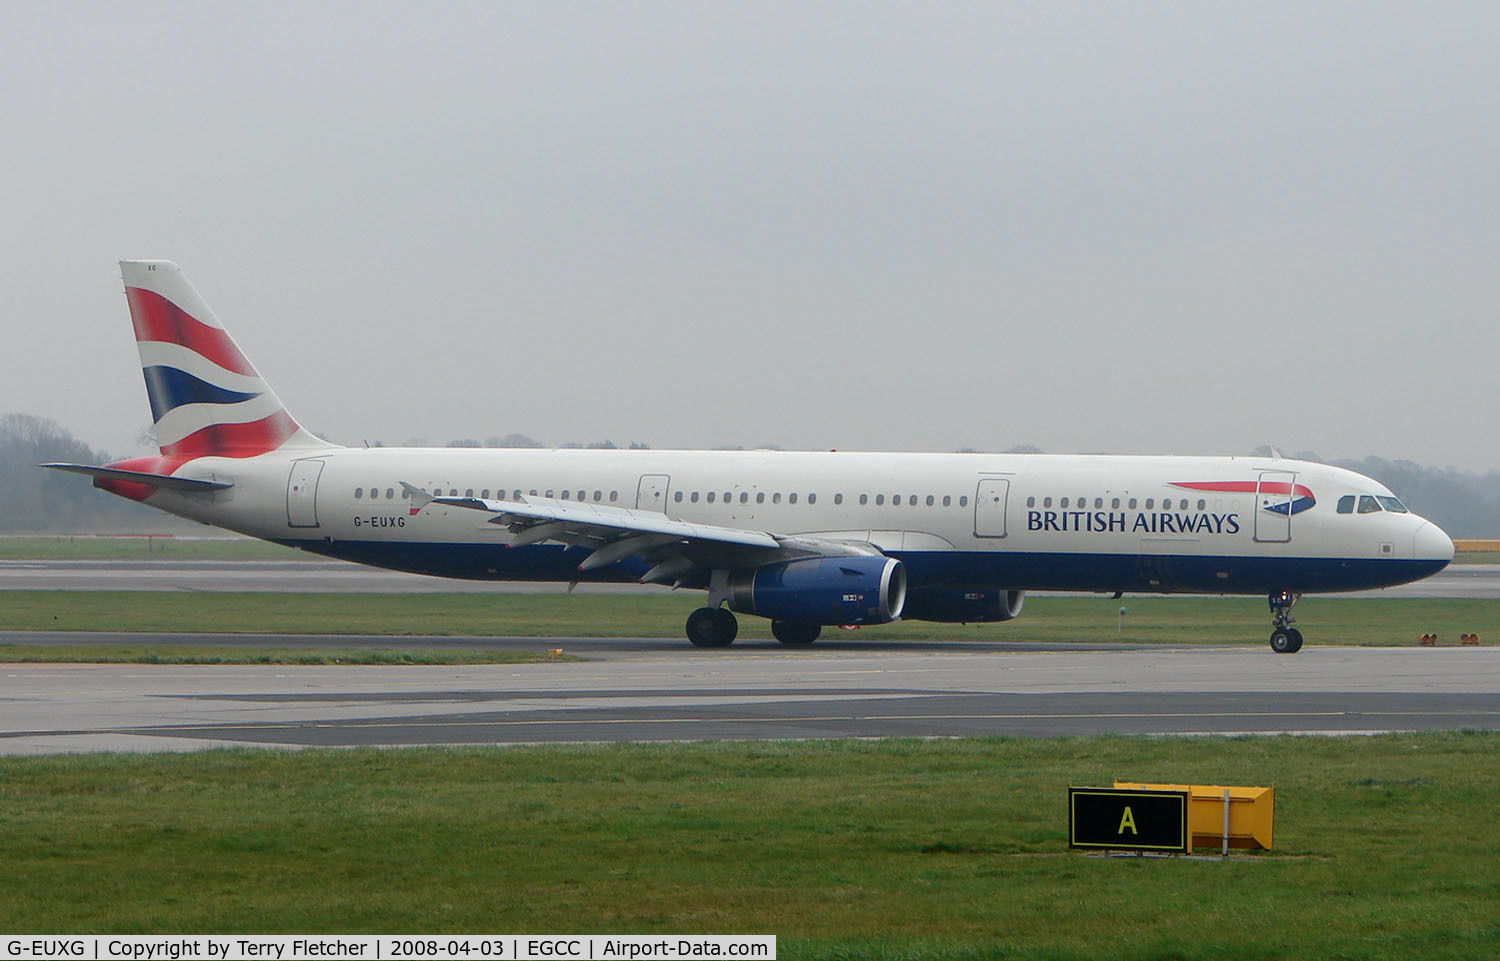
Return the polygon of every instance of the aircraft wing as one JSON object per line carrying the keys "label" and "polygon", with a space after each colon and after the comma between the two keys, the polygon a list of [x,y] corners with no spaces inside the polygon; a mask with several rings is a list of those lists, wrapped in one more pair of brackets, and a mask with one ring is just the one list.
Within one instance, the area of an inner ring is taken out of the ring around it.
{"label": "aircraft wing", "polygon": [[641,578],[642,582],[679,582],[695,572],[717,568],[755,565],[788,556],[878,554],[869,546],[778,536],[770,533],[679,521],[658,512],[535,497],[504,501],[470,497],[437,496],[402,481],[417,510],[435,504],[490,513],[489,523],[506,526],[512,532],[511,548],[551,541],[593,549],[578,567],[582,573],[637,556],[654,566]]}

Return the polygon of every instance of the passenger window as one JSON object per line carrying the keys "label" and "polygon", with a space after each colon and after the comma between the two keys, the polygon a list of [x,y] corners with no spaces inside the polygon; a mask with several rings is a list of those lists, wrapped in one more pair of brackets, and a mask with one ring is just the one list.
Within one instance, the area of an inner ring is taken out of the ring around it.
{"label": "passenger window", "polygon": [[1351,494],[1342,496],[1339,500],[1337,506],[1337,513],[1342,514],[1349,514],[1353,513],[1356,500],[1356,496]]}
{"label": "passenger window", "polygon": [[600,502],[602,499],[602,491],[596,489],[593,493],[593,500],[596,502]]}
{"label": "passenger window", "polygon": [[1359,500],[1358,509],[1358,514],[1364,514],[1378,512],[1382,510],[1381,506],[1375,497],[1370,495],[1361,495]]}
{"label": "passenger window", "polygon": [[618,498],[618,490],[611,490],[609,497],[609,501],[612,503],[616,502]]}
{"label": "passenger window", "polygon": [[1043,507],[1048,508],[1052,507],[1052,498],[1049,496],[1045,496],[1043,502]]}
{"label": "passenger window", "polygon": [[816,493],[809,493],[807,496],[807,503],[810,505],[814,505],[816,502]]}
{"label": "passenger window", "polygon": [[1096,497],[1094,504],[1095,509],[1103,509],[1103,497]]}
{"label": "passenger window", "polygon": [[410,492],[404,488],[401,495],[402,499],[410,499]]}
{"label": "passenger window", "polygon": [[935,499],[933,495],[927,495],[925,502],[925,505],[929,507],[934,506],[935,502]]}
{"label": "passenger window", "polygon": [[1145,502],[1145,509],[1149,511],[1154,509],[1154,498],[1147,498]]}
{"label": "passenger window", "polygon": [[841,505],[843,501],[843,497],[842,493],[837,493],[834,497],[834,501],[835,505]]}
{"label": "passenger window", "polygon": [[776,492],[772,494],[772,504],[780,504],[782,496],[780,492]]}
{"label": "passenger window", "polygon": [[892,506],[900,506],[901,502],[901,495],[897,494],[892,496],[891,500],[892,502]]}
{"label": "passenger window", "polygon": [[1121,505],[1120,498],[1117,497],[1112,499],[1111,504],[1111,510],[1118,510]]}
{"label": "passenger window", "polygon": [[699,500],[699,492],[695,491],[690,494],[690,501],[693,503],[697,503]]}
{"label": "passenger window", "polygon": [[708,503],[715,503],[716,497],[716,492],[711,491],[706,494],[706,499]]}
{"label": "passenger window", "polygon": [[586,491],[582,490],[578,490],[576,495],[576,499],[581,502],[586,500]]}
{"label": "passenger window", "polygon": [[795,493],[790,493],[788,496],[788,504],[796,504],[798,495]]}
{"label": "passenger window", "polygon": [[866,505],[868,502],[868,494],[861,494],[859,498],[859,505]]}
{"label": "passenger window", "polygon": [[356,488],[354,495],[356,499],[362,499],[363,495],[363,488]]}
{"label": "passenger window", "polygon": [[765,501],[765,492],[757,492],[756,497],[756,504],[763,504]]}
{"label": "passenger window", "polygon": [[727,503],[731,502],[732,498],[732,492],[725,491],[723,495],[723,502]]}
{"label": "passenger window", "polygon": [[1069,497],[1063,497],[1060,501],[1059,508],[1065,509],[1069,507]]}
{"label": "passenger window", "polygon": [[1197,504],[1197,510],[1202,511],[1206,509],[1206,499],[1200,499]]}
{"label": "passenger window", "polygon": [[674,493],[674,501],[680,503],[683,501],[683,492],[679,490]]}
{"label": "passenger window", "polygon": [[960,506],[967,506],[968,499],[966,495],[960,497],[959,502]]}
{"label": "passenger window", "polygon": [[[1026,505],[1029,509],[1035,507],[1035,497],[1030,495],[1027,499]],[[947,498],[945,496],[945,507],[947,502]]]}
{"label": "passenger window", "polygon": [[748,503],[749,497],[748,492],[741,492],[740,497],[740,503],[744,504]]}
{"label": "passenger window", "polygon": [[908,495],[908,506],[916,506],[918,502],[918,498],[917,495]]}
{"label": "passenger window", "polygon": [[[942,502],[942,506],[947,507],[951,506],[951,495],[944,495]],[[1028,506],[1034,503],[1034,497],[1029,499]]]}
{"label": "passenger window", "polygon": [[449,496],[457,496],[457,490],[455,489],[450,489],[449,494]]}
{"label": "passenger window", "polygon": [[[470,488],[466,490],[464,496],[472,498],[474,495],[474,489]],[[374,492],[372,488],[372,497]]]}
{"label": "passenger window", "polygon": [[884,506],[885,495],[881,494],[876,494],[876,506]]}
{"label": "passenger window", "polygon": [[1128,508],[1132,510],[1136,509],[1138,504],[1137,499],[1132,497],[1128,502]]}
{"label": "passenger window", "polygon": [[566,489],[561,492],[561,500],[569,500],[569,496],[570,492]]}

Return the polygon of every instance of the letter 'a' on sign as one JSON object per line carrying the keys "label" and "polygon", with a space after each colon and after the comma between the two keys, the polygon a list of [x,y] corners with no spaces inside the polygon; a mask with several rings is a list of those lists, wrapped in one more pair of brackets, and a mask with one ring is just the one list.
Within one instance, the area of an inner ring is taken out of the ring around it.
{"label": "letter 'a' on sign", "polygon": [[1186,792],[1069,787],[1069,843],[1072,848],[1115,849],[1185,853],[1189,849],[1187,824],[1188,796]]}

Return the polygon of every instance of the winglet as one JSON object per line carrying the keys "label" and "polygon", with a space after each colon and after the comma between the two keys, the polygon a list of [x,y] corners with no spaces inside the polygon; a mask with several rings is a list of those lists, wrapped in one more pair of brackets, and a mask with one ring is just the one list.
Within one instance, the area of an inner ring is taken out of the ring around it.
{"label": "winglet", "polygon": [[419,511],[436,499],[434,495],[405,481],[401,481],[400,486],[409,494],[412,501],[412,508],[413,512]]}

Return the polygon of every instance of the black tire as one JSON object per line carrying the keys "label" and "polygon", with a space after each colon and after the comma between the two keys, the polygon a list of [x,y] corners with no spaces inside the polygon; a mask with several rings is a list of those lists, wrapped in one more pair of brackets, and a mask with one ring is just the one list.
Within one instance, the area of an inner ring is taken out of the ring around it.
{"label": "black tire", "polygon": [[773,620],[771,624],[771,630],[775,638],[783,644],[797,646],[805,646],[814,643],[819,637],[821,633],[821,626],[815,623],[800,621]]}
{"label": "black tire", "polygon": [[694,646],[706,648],[718,648],[730,646],[737,635],[738,624],[731,611],[723,609],[706,607],[695,610],[689,617],[686,624],[686,634],[688,639]]}
{"label": "black tire", "polygon": [[1279,654],[1285,654],[1296,653],[1301,647],[1302,639],[1299,632],[1289,628],[1278,628],[1272,631],[1269,642],[1273,651]]}

